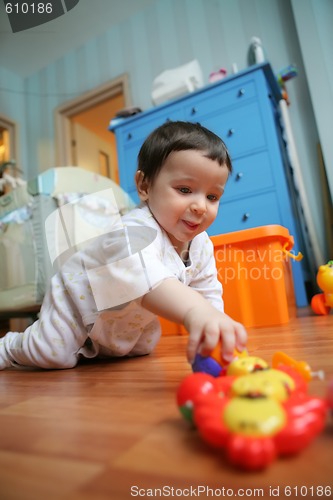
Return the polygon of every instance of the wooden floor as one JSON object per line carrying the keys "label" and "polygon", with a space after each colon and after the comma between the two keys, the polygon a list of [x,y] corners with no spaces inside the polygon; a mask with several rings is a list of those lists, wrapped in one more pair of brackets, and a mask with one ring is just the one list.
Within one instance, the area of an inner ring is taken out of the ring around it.
{"label": "wooden floor", "polygon": [[[186,337],[163,337],[155,353],[148,357],[110,362],[88,362],[72,370],[54,371],[11,370],[0,372],[0,500],[118,500],[139,497],[162,497],[161,492],[151,490],[164,487],[164,496],[177,497],[186,496],[212,498],[212,491],[206,488],[217,489],[218,497],[229,496],[243,488],[239,495],[266,498],[276,497],[283,498],[328,498],[316,488],[330,486],[333,498],[333,417],[329,418],[324,432],[304,451],[297,457],[277,460],[269,469],[260,473],[244,473],[230,467],[223,458],[223,453],[214,451],[202,442],[197,435],[181,418],[175,403],[176,390],[181,381],[190,371],[185,359]],[[314,370],[323,369],[327,375],[325,381],[313,380],[310,386],[310,393],[324,396],[328,380],[333,377],[333,315],[322,317],[303,315],[283,326],[249,330],[249,353],[255,353],[269,361],[275,351],[282,350],[294,357],[308,362]]]}

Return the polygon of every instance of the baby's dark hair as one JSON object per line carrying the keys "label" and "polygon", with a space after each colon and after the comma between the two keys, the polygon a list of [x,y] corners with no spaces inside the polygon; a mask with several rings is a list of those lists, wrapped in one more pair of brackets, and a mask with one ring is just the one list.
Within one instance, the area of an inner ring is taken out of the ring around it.
{"label": "baby's dark hair", "polygon": [[231,159],[225,144],[222,139],[212,132],[198,123],[194,123],[178,121],[171,121],[165,123],[153,131],[147,138],[140,149],[138,157],[138,170],[142,171],[145,179],[153,182],[169,155],[174,151],[193,150],[202,151],[207,158],[218,162],[221,166],[226,165],[230,173],[232,172],[232,164]]}

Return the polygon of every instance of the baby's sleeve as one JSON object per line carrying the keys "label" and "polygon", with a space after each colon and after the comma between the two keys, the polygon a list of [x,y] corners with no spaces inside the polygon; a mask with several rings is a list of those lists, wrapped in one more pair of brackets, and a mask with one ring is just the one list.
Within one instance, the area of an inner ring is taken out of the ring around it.
{"label": "baby's sleeve", "polygon": [[213,243],[209,238],[207,234],[203,234],[202,240],[200,246],[200,255],[197,257],[195,266],[196,270],[190,283],[190,287],[194,289],[204,296],[215,308],[224,313],[223,290],[222,285],[218,279],[218,275],[214,255]]}

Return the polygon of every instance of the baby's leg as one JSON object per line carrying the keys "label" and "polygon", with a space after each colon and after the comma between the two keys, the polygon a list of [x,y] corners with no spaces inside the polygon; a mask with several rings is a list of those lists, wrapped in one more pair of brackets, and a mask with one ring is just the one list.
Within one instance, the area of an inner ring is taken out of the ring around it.
{"label": "baby's leg", "polygon": [[15,365],[30,366],[52,369],[70,368],[76,366],[78,359],[78,351],[84,344],[87,338],[87,332],[80,318],[74,316],[72,308],[67,300],[65,300],[59,304],[46,300],[43,305],[40,315],[40,319],[27,328],[24,333],[12,332],[8,332],[4,337],[0,339],[0,369],[4,369]]}

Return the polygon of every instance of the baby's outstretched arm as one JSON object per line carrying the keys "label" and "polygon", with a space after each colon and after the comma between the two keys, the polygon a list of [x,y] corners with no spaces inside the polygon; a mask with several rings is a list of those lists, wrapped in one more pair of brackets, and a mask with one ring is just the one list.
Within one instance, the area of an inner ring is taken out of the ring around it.
{"label": "baby's outstretched arm", "polygon": [[244,326],[233,320],[227,315],[219,311],[210,304],[207,300],[196,291],[185,285],[176,279],[167,279],[143,297],[142,302],[143,307],[158,315],[170,320],[184,325],[189,333],[189,338],[187,350],[187,356],[190,363],[194,361],[195,354],[199,351],[203,355],[208,354],[221,340],[223,349],[222,356],[226,361],[230,361],[233,357],[233,353],[235,348],[240,351],[244,350],[247,340],[247,336]]}

